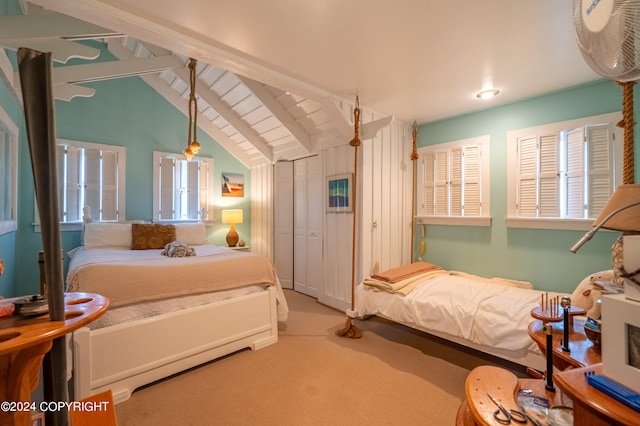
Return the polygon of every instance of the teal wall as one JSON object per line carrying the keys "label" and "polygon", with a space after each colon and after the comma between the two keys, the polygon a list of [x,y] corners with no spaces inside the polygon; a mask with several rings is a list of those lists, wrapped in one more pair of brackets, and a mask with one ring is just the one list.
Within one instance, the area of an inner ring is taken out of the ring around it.
{"label": "teal wall", "polygon": [[[424,146],[489,134],[491,139],[491,191],[490,196],[492,223],[490,227],[427,225],[425,234],[426,250],[423,259],[451,270],[459,270],[489,277],[497,276],[530,281],[539,289],[571,292],[584,277],[594,272],[611,268],[611,246],[619,234],[612,232],[600,232],[574,255],[568,250],[585,232],[536,229],[506,228],[507,204],[507,132],[524,128],[617,111],[622,109],[622,90],[615,82],[602,80],[595,83],[565,90],[507,105],[419,126],[417,145]],[[421,240],[420,233],[415,232],[416,252]],[[636,176],[638,173],[638,149],[636,143]],[[636,106],[639,98],[636,94]]]}
{"label": "teal wall", "polygon": [[[127,153],[126,176],[126,220],[139,219],[152,221],[152,154],[154,150],[179,153],[186,147],[188,120],[184,113],[175,108],[137,76],[88,84],[97,91],[91,98],[75,98],[71,102],[55,101],[56,133],[59,138],[114,145],[125,146]],[[4,259],[6,272],[0,278],[0,295],[8,297],[39,292],[38,252],[42,249],[41,234],[34,231],[34,186],[22,109],[15,97],[7,88],[4,81],[0,78],[0,103],[12,116],[20,129],[19,154],[19,231],[0,236],[0,257]],[[236,226],[241,238],[250,241],[250,171],[215,141],[200,130],[197,138],[202,146],[199,156],[214,158],[214,225],[207,228],[209,242],[220,245],[226,245],[225,238],[229,226],[220,223],[222,209],[231,207],[244,209],[244,223]],[[221,197],[221,172],[242,173],[245,177],[245,194],[243,198]],[[80,231],[62,232],[62,242],[65,252],[80,244]],[[112,60],[102,44],[94,43],[91,45],[103,49],[100,60]],[[13,60],[16,52],[7,52]]]}

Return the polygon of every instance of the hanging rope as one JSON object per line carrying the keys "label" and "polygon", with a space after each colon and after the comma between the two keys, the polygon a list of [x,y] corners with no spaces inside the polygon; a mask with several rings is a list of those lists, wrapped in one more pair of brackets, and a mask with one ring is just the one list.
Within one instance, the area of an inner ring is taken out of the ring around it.
{"label": "hanging rope", "polygon": [[413,263],[414,237],[415,229],[415,190],[417,170],[417,160],[419,157],[417,151],[417,125],[415,120],[413,124],[412,137],[412,150],[410,158],[413,163],[412,187],[411,220],[411,263]]}
{"label": "hanging rope", "polygon": [[[358,147],[362,144],[359,135],[360,111],[358,98],[356,98],[356,106],[354,110],[354,137],[348,144],[354,148],[354,168],[353,189],[352,193],[353,201],[353,220],[352,243],[351,298],[351,311],[355,310],[355,278],[356,256],[357,213],[356,207],[357,205],[357,199],[358,155]],[[353,338],[360,338],[363,332],[352,323],[352,318],[348,316],[345,327],[335,332],[339,336]]]}
{"label": "hanging rope", "polygon": [[190,92],[188,101],[189,117],[188,134],[187,147],[183,152],[189,161],[194,155],[198,153],[200,146],[196,139],[197,121],[197,100],[195,94],[197,60],[191,57],[188,66],[190,73]]}
{"label": "hanging rope", "polygon": [[635,85],[635,81],[630,82],[618,82],[619,85],[623,87],[623,119],[616,125],[624,129],[623,184],[635,184],[634,169],[634,127],[636,123],[634,119],[633,92],[633,86]]}

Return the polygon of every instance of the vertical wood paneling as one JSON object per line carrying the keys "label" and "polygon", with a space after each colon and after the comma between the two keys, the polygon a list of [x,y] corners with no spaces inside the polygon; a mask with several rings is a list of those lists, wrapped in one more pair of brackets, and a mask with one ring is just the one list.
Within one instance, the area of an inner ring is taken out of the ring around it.
{"label": "vertical wood paneling", "polygon": [[[376,263],[380,264],[380,270],[387,269],[409,263],[411,251],[410,242],[412,167],[409,157],[411,149],[410,126],[395,119],[389,127],[381,130],[373,139],[363,141],[358,150],[358,175],[356,193],[357,211],[355,285],[371,274]],[[346,139],[343,145],[323,150],[323,190],[318,194],[311,194],[312,197],[322,197],[322,203],[317,203],[324,217],[323,250],[321,258],[313,261],[323,263],[321,287],[317,299],[322,303],[343,310],[351,309],[352,240],[353,226],[353,213],[326,213],[326,178],[335,175],[354,172],[354,160],[355,150]],[[362,112],[363,123],[382,118],[373,113]],[[340,104],[345,117],[352,119],[353,111],[349,105]]]}
{"label": "vertical wood paneling", "polygon": [[251,170],[251,241],[250,243],[252,252],[262,253],[273,262],[273,202],[274,198],[273,193],[273,166],[270,164],[255,165]]}

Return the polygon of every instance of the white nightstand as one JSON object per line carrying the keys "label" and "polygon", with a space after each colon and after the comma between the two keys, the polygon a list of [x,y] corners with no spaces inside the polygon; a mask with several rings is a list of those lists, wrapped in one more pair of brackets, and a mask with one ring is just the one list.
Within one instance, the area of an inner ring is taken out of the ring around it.
{"label": "white nightstand", "polygon": [[237,246],[233,247],[227,247],[233,250],[242,251],[250,251],[251,247],[252,246],[247,246],[239,247],[241,246]]}

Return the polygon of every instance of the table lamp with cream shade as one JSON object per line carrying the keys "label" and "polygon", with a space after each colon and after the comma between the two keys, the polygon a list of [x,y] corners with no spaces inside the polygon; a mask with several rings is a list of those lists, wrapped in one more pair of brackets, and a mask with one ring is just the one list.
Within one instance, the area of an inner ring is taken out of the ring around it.
{"label": "table lamp with cream shade", "polygon": [[243,223],[243,209],[231,209],[229,210],[222,210],[222,223],[231,225],[229,231],[226,236],[226,241],[229,247],[234,247],[237,245],[239,238],[238,234],[235,228],[235,224]]}
{"label": "table lamp with cream shade", "polygon": [[623,237],[617,240],[612,247],[612,254],[614,275],[624,279],[625,291],[625,297],[640,301],[640,184],[624,184],[619,186],[610,198],[590,230],[571,248],[571,252],[576,253],[579,248],[591,239],[600,228],[623,232]]}

